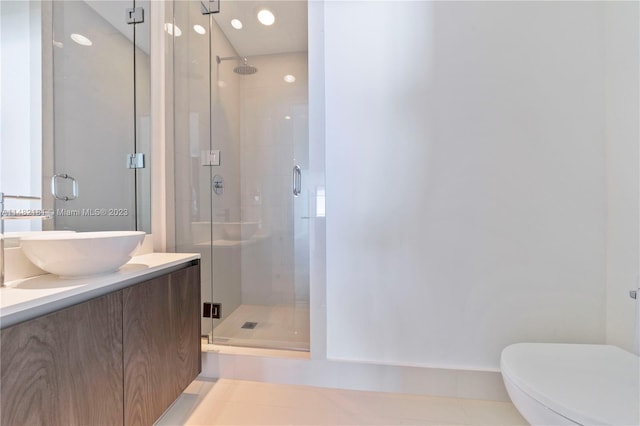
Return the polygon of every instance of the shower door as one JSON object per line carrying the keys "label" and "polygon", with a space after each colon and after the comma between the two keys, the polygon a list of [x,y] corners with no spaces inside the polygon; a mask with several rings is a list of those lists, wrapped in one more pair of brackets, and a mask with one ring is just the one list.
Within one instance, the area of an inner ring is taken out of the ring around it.
{"label": "shower door", "polygon": [[[309,242],[308,237],[309,215],[309,201],[307,183],[308,164],[307,57],[306,52],[291,52],[244,55],[244,53],[260,53],[248,49],[231,56],[239,59],[222,60],[217,70],[218,81],[223,87],[218,89],[220,110],[215,112],[212,139],[216,150],[220,148],[223,161],[227,152],[233,168],[227,174],[232,192],[227,199],[213,196],[214,211],[221,211],[213,226],[221,229],[222,239],[213,243],[214,262],[213,281],[214,295],[220,295],[226,315],[214,327],[214,343],[234,345],[299,350],[309,350]],[[237,139],[233,140],[218,130],[226,126],[214,123],[228,120],[229,116],[220,114],[231,101],[237,107]],[[236,91],[238,97],[225,99],[222,93],[228,89]],[[227,229],[239,225],[240,231],[235,238]],[[219,264],[215,257],[229,259]],[[248,67],[256,71],[250,74],[245,73]]]}
{"label": "shower door", "polygon": [[[52,2],[53,36],[53,76],[54,144],[50,151],[44,151],[45,162],[50,162],[51,191],[54,198],[55,228],[82,231],[125,230],[150,230],[150,173],[148,168],[150,139],[149,100],[149,1],[132,0],[92,1],[78,1]],[[140,154],[148,156],[144,160]]]}
{"label": "shower door", "polygon": [[[213,342],[221,344],[309,351],[309,244],[308,235],[309,199],[306,185],[308,169],[308,110],[306,2],[270,1],[259,4],[261,9],[270,11],[274,17],[271,26],[258,22],[256,4],[245,2],[222,2],[220,13],[213,17],[219,33],[212,46],[212,57],[216,58],[214,78],[216,82],[212,133],[213,149],[220,149],[223,173],[230,191],[226,198],[213,196],[214,220],[214,234],[221,236],[214,243],[213,297],[222,300],[223,317],[214,323]],[[229,259],[223,263],[215,259]],[[237,227],[239,232],[228,232]]]}

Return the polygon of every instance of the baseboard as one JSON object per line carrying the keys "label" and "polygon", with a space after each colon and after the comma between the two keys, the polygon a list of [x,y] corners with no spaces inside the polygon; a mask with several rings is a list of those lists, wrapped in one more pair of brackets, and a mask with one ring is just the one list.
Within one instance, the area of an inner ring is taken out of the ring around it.
{"label": "baseboard", "polygon": [[231,349],[220,350],[209,348],[203,355],[203,370],[201,376],[211,378],[219,378],[346,389],[476,399],[503,401],[509,400],[500,372],[381,365],[366,363],[314,359],[286,356],[280,357],[277,351],[262,351],[254,353],[246,349],[235,354]]}

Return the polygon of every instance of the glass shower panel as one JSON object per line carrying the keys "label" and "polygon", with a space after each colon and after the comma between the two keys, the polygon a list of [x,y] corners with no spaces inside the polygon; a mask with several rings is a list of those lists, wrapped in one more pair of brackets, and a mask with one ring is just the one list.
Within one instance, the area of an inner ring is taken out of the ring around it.
{"label": "glass shower panel", "polygon": [[[125,20],[125,9],[133,7],[133,1],[53,1],[54,131],[54,173],[60,175],[57,179],[59,199],[55,202],[56,215],[54,219],[56,229],[73,229],[79,231],[106,230],[130,230],[136,228],[134,170],[126,168],[126,156],[133,152],[135,135],[134,94],[134,56],[133,51],[134,25],[128,25]],[[77,181],[78,193],[74,200],[71,176]]]}
{"label": "glass shower panel", "polygon": [[[201,14],[200,1],[175,1],[173,22],[168,22],[165,27],[166,32],[173,37],[174,79],[174,106],[175,224],[176,252],[195,252],[201,254],[201,293],[202,301],[209,302],[213,301],[212,286],[213,254],[211,245],[212,237],[212,195],[210,183],[212,170],[204,160],[210,149],[211,140],[210,97],[210,45],[209,16]],[[202,318],[201,325],[202,334],[209,335],[212,330],[212,318]]]}
{"label": "glass shower panel", "polygon": [[[242,303],[241,282],[241,255],[243,246],[240,210],[241,149],[240,144],[240,91],[241,77],[232,71],[237,64],[233,58],[238,55],[229,40],[216,22],[217,15],[211,14],[210,26],[211,46],[210,54],[211,62],[211,120],[212,126],[211,149],[220,153],[218,165],[210,166],[211,178],[218,177],[223,180],[224,191],[212,192],[212,237],[211,248],[213,255],[212,277],[213,281],[213,302],[221,304],[220,317],[212,320],[214,329],[229,318]],[[223,3],[222,8],[231,7],[231,3]]]}
{"label": "glass shower panel", "polygon": [[286,133],[293,141],[293,156],[294,170],[300,169],[293,200],[293,224],[294,258],[293,264],[294,276],[294,303],[293,328],[304,330],[308,339],[309,328],[310,270],[310,225],[316,214],[316,202],[314,189],[310,184],[309,131],[308,108],[308,77],[307,54],[296,59],[296,67],[292,66],[297,74],[296,81],[288,87],[287,108],[290,112],[290,119],[285,119]]}

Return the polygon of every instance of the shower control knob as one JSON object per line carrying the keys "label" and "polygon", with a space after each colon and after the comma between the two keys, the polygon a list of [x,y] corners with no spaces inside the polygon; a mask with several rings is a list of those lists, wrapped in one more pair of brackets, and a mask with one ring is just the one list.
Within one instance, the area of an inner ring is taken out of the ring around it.
{"label": "shower control knob", "polygon": [[215,175],[212,180],[212,188],[213,192],[217,195],[221,195],[223,193],[224,189],[224,179],[219,175]]}

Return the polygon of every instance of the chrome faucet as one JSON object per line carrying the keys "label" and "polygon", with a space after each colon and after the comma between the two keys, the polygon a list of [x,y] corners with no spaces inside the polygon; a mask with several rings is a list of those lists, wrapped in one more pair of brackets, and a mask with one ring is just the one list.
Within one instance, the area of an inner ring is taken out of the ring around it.
{"label": "chrome faucet", "polygon": [[0,287],[5,287],[5,255],[4,232],[4,220],[9,219],[47,219],[51,217],[50,215],[15,215],[17,214],[9,215],[5,215],[4,206],[4,200],[7,199],[30,200],[40,200],[41,197],[16,195],[8,195],[0,191]]}

